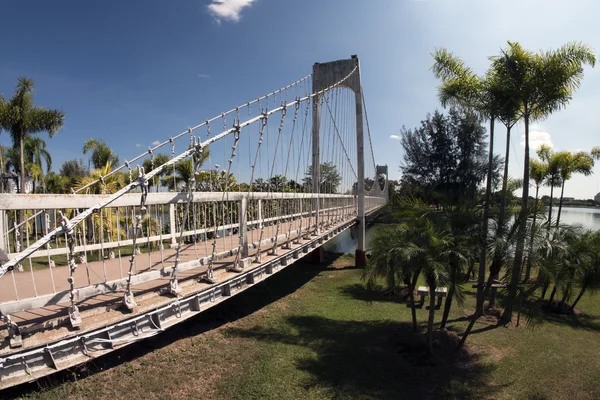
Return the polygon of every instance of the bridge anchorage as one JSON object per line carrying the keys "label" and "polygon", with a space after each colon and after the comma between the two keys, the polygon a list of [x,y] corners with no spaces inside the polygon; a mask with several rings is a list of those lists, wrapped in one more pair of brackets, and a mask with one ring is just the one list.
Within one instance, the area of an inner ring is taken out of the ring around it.
{"label": "bridge anchorage", "polygon": [[0,389],[14,386],[84,362],[134,342],[148,338],[215,305],[265,279],[311,253],[318,261],[322,245],[350,227],[357,227],[356,265],[365,265],[365,218],[387,204],[387,167],[375,164],[357,56],[349,59],[313,65],[313,73],[289,85],[216,116],[165,140],[107,173],[95,171],[68,194],[0,194],[0,263],[0,312],[2,316],[0,351]]}

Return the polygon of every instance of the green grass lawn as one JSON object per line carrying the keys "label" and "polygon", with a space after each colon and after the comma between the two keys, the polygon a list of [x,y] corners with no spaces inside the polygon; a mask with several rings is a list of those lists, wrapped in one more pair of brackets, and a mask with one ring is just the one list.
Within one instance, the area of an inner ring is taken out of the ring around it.
{"label": "green grass lawn", "polygon": [[[6,393],[10,397],[42,399],[89,398],[292,399],[421,399],[425,398],[562,399],[600,399],[600,307],[597,297],[585,296],[578,305],[583,314],[578,317],[554,316],[535,328],[496,328],[492,321],[481,318],[467,344],[473,356],[469,361],[439,363],[435,365],[419,362],[399,347],[397,337],[410,325],[410,310],[406,305],[377,292],[367,292],[360,280],[360,270],[354,269],[351,257],[343,256],[321,266],[298,263],[249,290],[156,338],[129,347],[79,369]],[[464,317],[472,310],[474,298],[470,295],[465,310],[455,308],[451,316],[450,330],[461,333],[468,323]],[[417,310],[420,324],[426,323],[427,309]],[[442,318],[439,310],[435,320]]]}

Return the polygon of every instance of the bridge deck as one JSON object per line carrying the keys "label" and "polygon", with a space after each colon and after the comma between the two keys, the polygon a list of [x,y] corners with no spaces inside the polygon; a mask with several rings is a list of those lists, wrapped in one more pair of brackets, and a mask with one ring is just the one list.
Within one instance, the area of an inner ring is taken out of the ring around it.
{"label": "bridge deck", "polygon": [[[67,327],[69,302],[56,304],[33,308],[11,314],[12,320],[18,324],[24,335],[24,346],[28,347],[58,339],[70,333]],[[117,290],[75,301],[81,312],[85,330],[110,323],[131,315],[115,310],[121,303],[124,290]],[[91,285],[105,283],[103,271],[106,271],[107,281],[118,280],[127,275],[129,264],[129,257],[87,262]],[[170,276],[166,275],[149,281],[133,285],[133,292],[139,307],[136,312],[147,307],[155,307],[172,297],[159,295],[160,291],[168,287]],[[156,251],[136,255],[136,264],[134,270],[139,274],[149,271],[172,267],[175,263],[176,248],[166,248],[161,252],[155,245]],[[196,281],[206,273],[207,265],[202,265],[177,273],[178,279],[183,294],[199,290],[206,285]],[[180,265],[206,257],[210,257],[212,253],[212,240],[182,245],[180,253]],[[20,298],[34,297],[31,271],[14,272],[14,279]],[[38,296],[54,293],[48,269],[33,270]],[[266,252],[272,248],[277,230],[277,225],[264,226],[263,243],[260,249],[264,263],[270,259]],[[215,278],[219,282],[234,274],[224,270],[236,260],[235,256],[226,256],[213,263]],[[58,266],[52,269],[57,292],[68,290],[67,278],[69,274],[68,266]],[[235,234],[216,239],[216,253],[222,253],[237,249],[239,236]],[[10,275],[6,275],[0,282],[0,303],[14,300],[14,286]],[[249,248],[249,257],[253,258],[258,251],[257,247],[260,237],[260,228],[248,232]],[[76,286],[80,288],[88,286],[86,265],[79,265],[74,274]],[[300,220],[288,222],[282,222],[279,227],[279,237],[291,231],[295,232],[300,226]],[[0,354],[10,353],[5,326],[0,325]],[[302,236],[314,232],[314,224],[311,228],[309,218],[303,218],[302,223]],[[288,238],[292,241],[298,238],[298,234],[294,233]],[[278,248],[282,247],[284,243],[280,238]],[[254,268],[260,264],[253,263],[249,268]],[[270,245],[265,245],[264,241],[270,241]]]}
{"label": "bridge deck", "polygon": [[[206,284],[195,279],[205,272],[205,267],[194,268],[179,274],[182,291],[177,297],[159,294],[159,288],[167,286],[168,278],[148,282],[135,287],[137,307],[133,312],[124,312],[113,305],[120,302],[122,293],[112,293],[85,300],[81,304],[84,328],[80,331],[75,331],[66,326],[59,326],[34,333],[25,338],[23,348],[8,349],[8,339],[1,342],[0,357],[5,369],[0,368],[0,389],[32,380],[81,363],[160,332],[213,306],[265,279],[354,224],[354,218],[321,227],[320,234],[304,235],[293,235],[290,249],[280,249],[277,255],[262,253],[260,263],[253,263],[241,273],[228,272],[225,267],[234,261],[235,257],[224,258],[215,263],[215,284]],[[36,318],[43,318],[45,327],[49,327],[48,316],[40,315],[46,313],[57,315],[66,312],[66,306],[55,306],[38,310],[30,310],[19,317],[31,322]],[[195,255],[191,244],[186,251]],[[250,256],[255,255],[258,249],[252,249]]]}

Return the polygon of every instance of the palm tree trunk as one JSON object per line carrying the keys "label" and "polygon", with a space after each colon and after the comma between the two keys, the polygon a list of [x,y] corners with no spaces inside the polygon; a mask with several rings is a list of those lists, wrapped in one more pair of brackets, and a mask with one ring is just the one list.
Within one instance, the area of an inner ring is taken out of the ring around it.
{"label": "palm tree trunk", "polygon": [[456,288],[456,284],[458,283],[459,275],[459,270],[458,265],[451,265],[451,274],[450,279],[451,277],[450,287],[444,304],[444,308],[442,320],[440,327],[441,329],[445,328],[449,314],[452,305],[452,301]]}
{"label": "palm tree trunk", "polygon": [[572,305],[571,304],[570,310],[573,311],[575,307],[582,297],[587,288],[587,284],[582,285],[582,286],[579,294]]}
{"label": "palm tree trunk", "polygon": [[561,303],[565,303],[567,299],[569,292],[568,288],[567,290],[566,288],[563,293],[563,296],[561,300]]}
{"label": "palm tree trunk", "polygon": [[478,311],[479,310],[475,310],[475,312],[471,317],[471,319],[467,328],[460,341],[457,346],[456,350],[457,350],[461,349],[466,341],[466,340],[470,334],[474,325],[477,320],[481,315]]}
{"label": "palm tree trunk", "polygon": [[[498,218],[498,225],[497,236],[503,235],[504,231],[504,224],[506,204],[509,160],[510,154],[510,137],[511,127],[508,125],[507,130],[505,156],[504,170],[500,208]],[[490,269],[490,275],[488,279],[488,284],[486,287],[486,291],[485,298],[489,294],[489,299],[488,308],[494,308],[497,291],[497,288],[490,288],[489,284],[494,280],[498,278],[501,267],[501,263],[500,254],[495,254]]]}
{"label": "palm tree trunk", "polygon": [[553,206],[553,194],[554,182],[552,181],[550,185],[551,189],[550,193],[549,204],[548,223],[551,223],[552,214]]}
{"label": "palm tree trunk", "polygon": [[508,175],[508,171],[510,152],[510,139],[511,127],[507,127],[505,156],[504,169],[502,188],[502,192],[499,213],[498,218],[500,229],[503,229],[503,225],[505,216],[506,203],[507,193]]}
{"label": "palm tree trunk", "polygon": [[549,303],[552,303],[554,299],[557,289],[557,285],[555,284],[552,291],[549,299]]}
{"label": "palm tree trunk", "polygon": [[[20,157],[20,181],[21,179],[19,193],[25,194],[25,180],[26,174],[25,170],[24,153],[24,135],[21,131],[19,135]],[[23,250],[23,230],[21,225],[19,228],[19,239],[21,251]],[[23,222],[24,218],[22,211],[18,209],[17,214],[17,223],[20,224]]]}
{"label": "palm tree trunk", "polygon": [[565,180],[564,178],[562,181],[561,189],[561,193],[560,198],[558,211],[557,215],[556,228],[558,229],[560,221],[561,214],[562,208],[564,192]]}
{"label": "palm tree trunk", "polygon": [[486,258],[486,254],[488,230],[488,223],[491,193],[491,188],[493,172],[493,157],[494,135],[494,124],[495,118],[491,116],[490,121],[489,154],[485,197],[483,215],[482,228],[480,236],[480,258],[478,276],[478,283],[476,308],[482,315],[485,299],[485,280]]}
{"label": "palm tree trunk", "polygon": [[419,270],[414,273],[414,274],[410,283],[409,292],[410,299],[411,305],[411,310],[413,326],[413,331],[416,332],[418,327],[415,304],[414,291],[418,278],[420,274],[420,270]]}
{"label": "palm tree trunk", "polygon": [[529,120],[528,111],[526,106],[524,120],[525,130],[525,146],[522,203],[520,213],[520,218],[517,236],[517,241],[514,261],[511,273],[511,277],[506,306],[505,310],[501,318],[501,322],[505,324],[512,321],[513,310],[517,292],[517,285],[520,280],[524,249],[526,232],[526,217],[528,209],[529,183]]}
{"label": "palm tree trunk", "polygon": [[541,296],[541,300],[544,300],[545,296],[547,292],[547,290],[549,286],[549,281],[546,279],[543,286]]}
{"label": "palm tree trunk", "polygon": [[450,310],[451,310],[452,302],[455,291],[455,285],[451,284],[444,304],[444,308],[443,315],[440,327],[440,329],[445,329],[446,324],[448,319]]}
{"label": "palm tree trunk", "polygon": [[434,322],[435,308],[435,300],[436,302],[435,293],[436,288],[435,285],[430,285],[430,293],[428,327],[428,334],[429,354],[432,354],[433,327]]}
{"label": "palm tree trunk", "polygon": [[530,235],[529,248],[529,255],[527,258],[527,263],[524,281],[528,281],[530,279],[532,263],[531,262],[531,255],[533,250],[533,246],[536,221],[537,217],[537,213],[539,193],[539,186],[536,186],[535,207],[534,214],[531,231]]}

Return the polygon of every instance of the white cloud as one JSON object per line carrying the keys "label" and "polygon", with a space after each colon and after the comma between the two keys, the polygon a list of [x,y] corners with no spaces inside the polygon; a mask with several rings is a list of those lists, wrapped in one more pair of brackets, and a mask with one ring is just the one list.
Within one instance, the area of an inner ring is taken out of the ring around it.
{"label": "white cloud", "polygon": [[390,135],[389,138],[395,140],[400,140],[401,138],[400,136],[396,135]]}
{"label": "white cloud", "polygon": [[241,17],[241,10],[251,5],[255,0],[212,0],[212,3],[207,6],[208,11],[219,24],[222,20],[226,20],[234,22],[238,22]]}
{"label": "white cloud", "polygon": [[[535,130],[530,130],[529,135],[529,142],[530,148],[532,153],[536,151],[539,146],[543,145],[547,145],[550,147],[554,147],[551,139],[551,135],[547,132]],[[524,134],[522,134],[521,139],[521,146],[525,146]]]}
{"label": "white cloud", "polygon": [[141,144],[137,143],[135,146],[138,148],[142,146]]}
{"label": "white cloud", "polygon": [[210,78],[210,75],[208,74],[199,73],[198,75],[197,73],[197,77],[199,78],[206,79]]}
{"label": "white cloud", "polygon": [[154,147],[160,144],[161,142],[158,140],[156,140],[154,141],[150,144]]}

